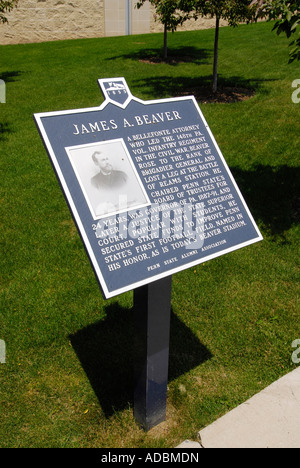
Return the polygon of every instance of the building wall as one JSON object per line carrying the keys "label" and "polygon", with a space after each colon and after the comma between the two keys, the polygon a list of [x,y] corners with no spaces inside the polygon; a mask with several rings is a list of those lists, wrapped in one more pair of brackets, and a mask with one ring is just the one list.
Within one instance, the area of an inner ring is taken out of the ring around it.
{"label": "building wall", "polygon": [[[148,2],[140,9],[135,8],[136,0],[20,0],[18,7],[13,9],[7,16],[9,23],[0,26],[0,44],[11,44],[37,42],[68,39],[126,35],[129,31],[133,34],[139,34],[163,31],[163,26],[154,19],[154,10]],[[193,20],[185,23],[179,30],[200,29],[214,27],[214,20],[202,18],[196,22]]]}
{"label": "building wall", "polygon": [[131,34],[141,34],[150,32],[150,20],[151,16],[150,7],[150,3],[147,3],[140,9],[135,8],[136,0],[105,0],[105,36],[116,36],[125,35],[131,32]]}
{"label": "building wall", "polygon": [[11,44],[37,42],[66,39],[93,37],[99,37],[104,36],[104,0],[20,0],[18,6],[11,11],[7,16],[8,20],[8,24],[0,25],[0,44]]}
{"label": "building wall", "polygon": [[151,18],[153,17],[152,8],[151,6],[148,2],[144,4],[142,8],[138,9],[135,7],[136,1],[137,0],[132,0],[132,19],[133,17],[132,26],[132,34],[137,34],[150,33],[151,29]]}

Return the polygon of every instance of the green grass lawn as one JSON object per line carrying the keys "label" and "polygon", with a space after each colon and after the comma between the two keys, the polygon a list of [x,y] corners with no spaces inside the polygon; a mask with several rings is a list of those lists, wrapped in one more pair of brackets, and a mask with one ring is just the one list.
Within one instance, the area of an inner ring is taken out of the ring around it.
{"label": "green grass lawn", "polygon": [[133,349],[132,292],[107,301],[103,300],[97,282],[32,118],[33,113],[96,106],[103,101],[97,82],[98,78],[125,76],[133,95],[145,100],[179,96],[208,84],[212,73],[214,30],[178,33],[169,37],[170,57],[187,56],[187,61],[151,64],[141,60],[161,52],[162,34],[125,37],[78,40],[0,47],[0,76],[7,84],[7,104],[0,104],[0,157],[1,179],[0,199],[1,253],[0,338],[6,342],[6,363],[0,365],[0,447],[174,447],[185,439],[195,439],[199,430],[296,367],[291,360],[293,340],[300,338],[299,303],[299,266],[300,172],[299,165],[300,105],[292,102],[292,81],[300,78],[299,63],[288,65],[288,40],[271,32],[272,24],[260,23],[236,28],[222,28],[220,32],[219,81],[222,87],[248,87],[256,92],[250,100],[233,103],[199,103],[209,125],[264,237],[264,241],[175,275],[173,281],[170,363],[167,421],[146,433],[140,429],[133,418],[132,383]]}

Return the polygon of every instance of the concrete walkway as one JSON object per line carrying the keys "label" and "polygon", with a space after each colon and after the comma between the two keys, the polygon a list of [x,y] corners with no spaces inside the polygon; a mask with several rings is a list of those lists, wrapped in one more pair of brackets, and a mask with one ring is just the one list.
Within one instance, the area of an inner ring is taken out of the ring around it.
{"label": "concrete walkway", "polygon": [[300,366],[287,375],[281,378],[253,397],[199,432],[200,444],[196,442],[185,441],[176,448],[210,448],[300,448]]}

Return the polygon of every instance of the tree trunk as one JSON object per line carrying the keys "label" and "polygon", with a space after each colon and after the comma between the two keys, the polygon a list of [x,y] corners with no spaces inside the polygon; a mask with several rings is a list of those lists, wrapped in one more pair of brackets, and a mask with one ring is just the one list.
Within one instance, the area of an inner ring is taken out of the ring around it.
{"label": "tree trunk", "polygon": [[164,59],[167,59],[168,55],[168,50],[167,37],[168,29],[167,31],[167,26],[165,23],[164,28]]}
{"label": "tree trunk", "polygon": [[214,56],[213,75],[213,93],[215,93],[217,92],[218,72],[218,52],[219,32],[219,23],[220,21],[218,16],[217,15],[216,20],[215,35],[214,52]]}

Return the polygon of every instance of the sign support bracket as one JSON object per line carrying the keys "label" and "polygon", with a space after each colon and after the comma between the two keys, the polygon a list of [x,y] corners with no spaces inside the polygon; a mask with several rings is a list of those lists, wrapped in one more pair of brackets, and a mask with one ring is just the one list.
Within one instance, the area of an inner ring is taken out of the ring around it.
{"label": "sign support bracket", "polygon": [[168,372],[170,327],[171,303],[172,275],[134,290],[134,308],[136,339],[136,351],[134,397],[134,416],[136,420],[146,431],[166,420]]}

